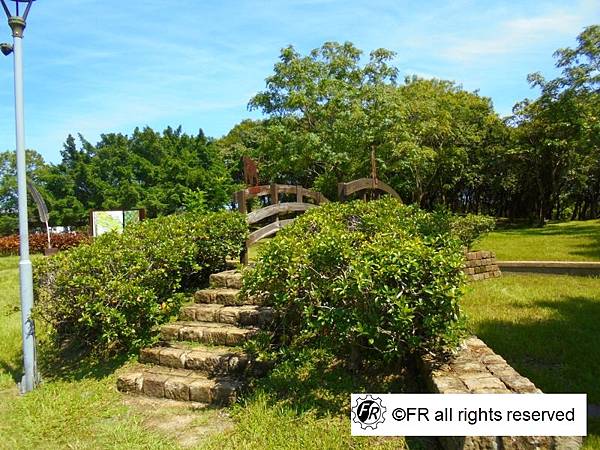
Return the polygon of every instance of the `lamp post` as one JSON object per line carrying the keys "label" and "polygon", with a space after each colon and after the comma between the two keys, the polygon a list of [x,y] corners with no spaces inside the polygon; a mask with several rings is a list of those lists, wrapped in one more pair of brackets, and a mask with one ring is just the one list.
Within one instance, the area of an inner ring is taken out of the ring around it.
{"label": "lamp post", "polygon": [[[8,24],[11,29],[13,37],[13,45],[7,44],[0,44],[0,50],[4,55],[14,54],[14,82],[15,104],[17,175],[18,193],[18,213],[19,219],[20,253],[19,268],[23,349],[24,374],[20,387],[21,393],[25,393],[34,389],[38,381],[35,350],[35,330],[31,312],[33,305],[33,292],[32,267],[29,254],[27,199],[25,142],[24,123],[23,88],[22,40],[28,14],[34,0],[12,0],[15,4],[15,14],[12,14],[5,1],[0,0],[8,19]],[[21,16],[19,11],[21,3],[25,4],[25,10]]]}

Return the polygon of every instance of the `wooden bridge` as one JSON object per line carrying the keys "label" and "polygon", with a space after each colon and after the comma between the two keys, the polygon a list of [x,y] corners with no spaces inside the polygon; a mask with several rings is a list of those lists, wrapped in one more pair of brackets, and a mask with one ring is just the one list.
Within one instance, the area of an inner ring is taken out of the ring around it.
{"label": "wooden bridge", "polygon": [[[288,216],[293,213],[303,213],[308,210],[329,201],[319,192],[309,190],[301,186],[274,184],[251,187],[234,193],[234,200],[240,213],[247,213],[247,220],[250,227],[270,217],[275,217],[275,221],[251,232],[246,242],[246,246],[241,256],[241,262],[246,265],[248,261],[248,250],[249,246],[261,240],[274,234],[282,228],[293,222],[294,218],[280,220],[279,216]],[[255,198],[262,198],[265,204],[264,197],[270,198],[269,205],[253,211],[248,211],[248,200]],[[285,196],[296,200],[283,202]]]}
{"label": "wooden bridge", "polygon": [[[248,264],[248,248],[257,242],[276,233],[281,229],[293,222],[296,218],[288,218],[291,214],[297,213],[301,214],[310,209],[318,206],[329,201],[324,195],[319,192],[310,190],[301,186],[274,184],[251,187],[238,191],[234,195],[234,201],[239,212],[247,214],[248,225],[252,227],[271,217],[275,217],[275,221],[258,228],[250,233],[240,259],[243,264]],[[387,184],[379,180],[371,178],[362,178],[346,183],[338,183],[338,193],[340,201],[346,201],[352,194],[364,192],[363,198],[367,200],[366,191],[377,191],[389,194],[395,198],[401,200],[396,191]],[[261,203],[268,205],[249,212],[248,201],[258,197]],[[296,201],[281,201],[287,198]],[[287,218],[280,219],[280,215]]]}

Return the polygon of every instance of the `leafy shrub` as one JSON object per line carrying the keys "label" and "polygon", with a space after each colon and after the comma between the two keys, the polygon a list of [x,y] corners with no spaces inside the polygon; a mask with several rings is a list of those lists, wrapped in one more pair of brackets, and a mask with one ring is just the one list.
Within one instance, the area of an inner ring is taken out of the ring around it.
{"label": "leafy shrub", "polygon": [[495,219],[492,217],[484,215],[468,214],[467,215],[454,217],[451,221],[451,228],[452,232],[463,244],[467,249],[471,248],[474,242],[493,230],[495,227]]}
{"label": "leafy shrub", "polygon": [[[89,235],[83,233],[53,233],[51,236],[51,242],[52,246],[61,250],[69,249],[90,241]],[[14,234],[8,236],[0,237],[0,255],[19,255],[19,250],[20,238],[18,234]],[[29,235],[29,245],[31,253],[41,253],[48,245],[47,233],[33,233]]]}
{"label": "leafy shrub", "polygon": [[13,234],[18,231],[18,217],[10,215],[0,214],[0,236],[5,236]]}
{"label": "leafy shrub", "polygon": [[149,220],[128,227],[122,234],[110,233],[98,237],[89,245],[84,245],[44,260],[35,266],[36,306],[37,314],[51,325],[53,339],[58,343],[77,343],[86,349],[91,349],[98,353],[108,354],[120,349],[134,349],[148,342],[153,337],[153,327],[167,320],[171,314],[177,311],[185,289],[195,287],[205,282],[209,274],[224,269],[226,258],[239,255],[247,232],[247,226],[243,216],[236,213],[221,212],[201,215],[187,213]]}
{"label": "leafy shrub", "polygon": [[243,294],[261,296],[263,301],[278,308],[283,318],[281,336],[283,344],[315,345],[331,349],[338,355],[350,356],[354,366],[365,360],[389,362],[414,351],[438,351],[455,342],[460,334],[459,308],[458,301],[461,295],[463,255],[460,243],[449,231],[449,216],[442,213],[428,213],[411,206],[405,206],[391,198],[369,202],[331,203],[307,212],[262,248],[256,266],[245,273]]}

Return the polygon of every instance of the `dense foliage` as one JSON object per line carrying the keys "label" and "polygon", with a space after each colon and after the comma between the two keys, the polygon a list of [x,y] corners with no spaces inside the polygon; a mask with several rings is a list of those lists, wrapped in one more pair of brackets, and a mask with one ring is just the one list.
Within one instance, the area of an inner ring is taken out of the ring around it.
{"label": "dense foliage", "polygon": [[466,249],[471,249],[472,246],[476,241],[484,236],[495,228],[495,220],[493,217],[482,215],[468,214],[464,216],[459,216],[452,219],[450,227],[453,235],[458,238]]}
{"label": "dense foliage", "polygon": [[461,295],[463,255],[460,242],[450,233],[450,218],[442,213],[427,213],[414,206],[405,206],[392,198],[369,202],[331,203],[308,212],[282,231],[262,249],[256,266],[244,275],[244,291],[246,295],[256,295],[281,310],[284,342],[306,345],[327,346],[340,356],[351,355],[354,365],[364,360],[391,361],[415,351],[437,351],[454,342],[459,333],[459,299]]}
{"label": "dense foliage", "polygon": [[[74,138],[69,135],[61,152],[62,160],[58,165],[46,165],[40,155],[33,151],[28,152],[28,172],[44,198],[50,212],[50,224],[64,226],[87,226],[89,209],[123,209],[146,208],[148,217],[162,216],[186,209],[186,200],[203,194],[204,209],[219,210],[228,202],[235,187],[218,149],[201,131],[195,137],[184,133],[180,129],[167,128],[161,134],[147,127],[141,130],[136,128],[130,136],[112,133],[102,135],[100,141],[94,145],[79,136],[80,143],[79,148]],[[17,210],[14,152],[0,153],[0,217],[14,217]],[[29,217],[35,226],[37,213],[31,201]],[[4,229],[9,232],[15,222],[5,218]]]}
{"label": "dense foliage", "polygon": [[[52,247],[61,250],[66,250],[88,242],[89,238],[87,234],[81,233],[52,233],[50,237]],[[20,238],[18,234],[4,236],[0,236],[0,255],[19,255],[19,250]],[[46,233],[34,233],[29,235],[29,247],[31,253],[42,253],[48,246],[48,237]]]}
{"label": "dense foliage", "polygon": [[[149,218],[184,210],[217,210],[229,202],[231,194],[242,181],[241,156],[250,156],[258,162],[260,182],[297,184],[320,191],[331,199],[337,198],[337,183],[371,176],[371,154],[376,157],[378,178],[390,184],[406,202],[431,210],[440,205],[460,213],[481,213],[512,219],[527,219],[542,225],[549,219],[587,219],[600,217],[600,72],[600,25],[588,26],[577,38],[577,47],[560,49],[555,54],[559,76],[548,81],[538,72],[527,77],[532,87],[540,91],[539,97],[516,103],[511,117],[499,118],[490,100],[451,81],[410,77],[401,80],[391,51],[376,48],[366,59],[361,50],[350,43],[329,42],[303,56],[291,46],[283,48],[264,89],[250,99],[249,108],[262,112],[264,120],[243,120],[224,137],[215,141],[205,137],[201,131],[193,137],[171,127],[159,133],[149,128],[135,129],[131,135],[106,134],[94,145],[80,136],[79,146],[71,135],[65,141],[60,164],[46,164],[37,152],[28,151],[29,175],[48,203],[52,225],[85,225],[89,209],[147,208]],[[0,234],[14,233],[16,225],[16,203],[13,152],[0,153]],[[33,219],[37,216],[32,204],[28,215]]]}
{"label": "dense foliage", "polygon": [[152,219],[128,227],[122,234],[109,233],[96,238],[93,242],[36,262],[34,274],[36,290],[36,313],[51,326],[56,343],[73,343],[98,353],[109,353],[123,348],[129,350],[137,348],[152,337],[154,326],[166,320],[179,308],[183,290],[203,284],[210,273],[224,269],[226,258],[239,255],[248,230],[244,217],[236,213],[221,212],[201,215],[188,213]]}
{"label": "dense foliage", "polygon": [[249,106],[262,112],[267,118],[261,121],[243,121],[219,142],[227,163],[236,168],[239,156],[246,153],[258,161],[263,180],[299,184],[319,190],[331,199],[337,196],[336,183],[371,175],[370,154],[375,152],[379,177],[397,190],[406,203],[415,203],[429,209],[440,204],[456,212],[472,212],[512,218],[528,218],[542,225],[546,219],[586,219],[600,216],[600,102],[598,66],[600,62],[600,25],[587,28],[578,38],[578,47],[556,51],[557,65],[563,74],[550,82],[537,73],[529,76],[532,87],[541,88],[540,98],[517,103],[513,116],[503,120],[494,112],[491,100],[449,81],[408,77],[402,83],[398,81],[398,71],[392,64],[393,53],[382,49],[373,51],[365,64],[361,51],[351,44],[328,43],[304,56],[291,47],[283,49],[271,75],[266,80],[266,89],[251,99]]}

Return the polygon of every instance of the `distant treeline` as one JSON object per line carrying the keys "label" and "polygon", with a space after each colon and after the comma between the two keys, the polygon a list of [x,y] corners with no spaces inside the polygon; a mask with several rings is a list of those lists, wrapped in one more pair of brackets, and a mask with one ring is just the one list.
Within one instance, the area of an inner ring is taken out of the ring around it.
{"label": "distant treeline", "polygon": [[[303,185],[320,191],[333,200],[337,195],[336,183],[371,176],[371,153],[375,154],[378,177],[396,189],[406,203],[415,203],[429,209],[442,205],[457,212],[483,213],[511,219],[527,219],[542,225],[546,219],[586,219],[600,217],[600,25],[587,27],[577,38],[577,48],[558,49],[554,54],[561,76],[547,81],[538,73],[528,75],[528,81],[541,92],[538,98],[517,103],[511,117],[499,118],[489,99],[449,81],[412,77],[398,81],[398,69],[392,65],[394,54],[382,48],[371,52],[367,62],[362,63],[362,52],[350,43],[327,43],[304,56],[291,47],[283,49],[264,90],[250,99],[249,108],[261,111],[266,119],[256,121],[246,120],[235,126],[225,137],[217,140],[205,137],[201,130],[195,137],[169,127],[161,133],[148,128],[134,130],[131,135],[105,134],[95,146],[79,135],[79,142],[69,135],[62,151],[62,162],[48,165],[37,152],[28,151],[29,175],[47,200],[53,225],[86,225],[89,209],[145,208],[151,218],[185,209],[220,209],[230,201],[232,192],[242,185],[241,156],[249,156],[257,161],[260,181]],[[0,232],[7,233],[16,227],[16,203],[13,153],[0,153]]]}

